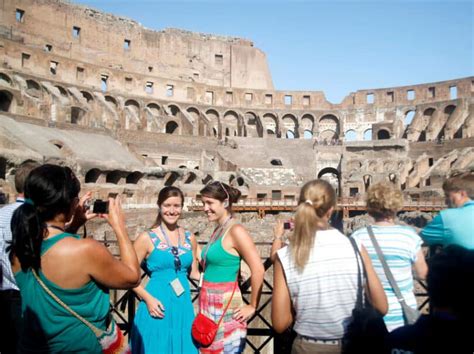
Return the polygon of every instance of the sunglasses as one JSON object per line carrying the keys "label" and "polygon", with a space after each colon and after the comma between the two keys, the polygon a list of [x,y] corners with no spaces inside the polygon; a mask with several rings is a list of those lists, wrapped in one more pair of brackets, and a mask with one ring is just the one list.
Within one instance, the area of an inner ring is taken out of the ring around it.
{"label": "sunglasses", "polygon": [[181,261],[179,257],[179,252],[178,247],[174,246],[171,247],[171,252],[174,257],[174,263],[176,272],[177,271],[181,270]]}

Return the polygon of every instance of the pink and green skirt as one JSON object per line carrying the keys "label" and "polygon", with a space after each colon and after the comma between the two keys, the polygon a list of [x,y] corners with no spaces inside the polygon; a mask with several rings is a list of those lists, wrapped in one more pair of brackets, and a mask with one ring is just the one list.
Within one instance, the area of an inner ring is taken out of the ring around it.
{"label": "pink and green skirt", "polygon": [[[247,324],[237,321],[232,318],[234,311],[243,306],[243,302],[239,287],[237,286],[229,307],[222,320],[213,343],[208,348],[200,348],[200,353],[216,354],[219,353],[242,353],[245,346],[246,333]],[[235,282],[226,282],[216,283],[204,281],[200,292],[199,303],[201,313],[213,320],[217,323],[221,316],[231,297]]]}

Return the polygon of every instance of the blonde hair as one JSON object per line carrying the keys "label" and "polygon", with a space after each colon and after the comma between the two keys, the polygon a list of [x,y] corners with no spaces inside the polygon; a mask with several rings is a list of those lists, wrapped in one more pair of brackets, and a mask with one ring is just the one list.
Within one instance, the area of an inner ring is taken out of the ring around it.
{"label": "blonde hair", "polygon": [[316,231],[327,227],[326,221],[322,219],[327,213],[336,203],[336,194],[332,186],[325,180],[318,179],[309,182],[304,185],[301,190],[299,200],[299,204],[294,215],[295,223],[295,227],[293,235],[290,240],[290,249],[291,257],[298,270],[303,271],[307,263],[314,243],[314,239]]}
{"label": "blonde hair", "polygon": [[403,195],[400,189],[393,184],[388,182],[380,182],[371,186],[368,191],[366,197],[367,213],[376,220],[395,217],[397,211],[401,209],[403,205]]}

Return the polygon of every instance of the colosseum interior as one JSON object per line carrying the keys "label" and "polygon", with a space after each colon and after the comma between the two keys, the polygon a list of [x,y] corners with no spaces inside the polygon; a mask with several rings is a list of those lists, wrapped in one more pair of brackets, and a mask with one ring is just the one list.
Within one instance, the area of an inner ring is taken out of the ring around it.
{"label": "colosseum interior", "polygon": [[[216,178],[241,189],[244,200],[295,201],[303,182],[319,177],[328,178],[337,189],[340,197],[356,198],[364,194],[370,184],[382,180],[389,180],[399,185],[409,199],[442,196],[441,183],[450,172],[474,169],[474,77],[400,87],[366,89],[349,93],[339,104],[329,102],[322,91],[275,91],[265,54],[249,40],[170,29],[155,31],[143,27],[135,21],[59,0],[3,0],[0,13],[0,189],[3,204],[15,198],[13,180],[16,166],[26,159],[63,164],[73,167],[85,190],[93,191],[96,198],[105,198],[111,193],[121,195],[128,214],[131,237],[153,219],[158,191],[164,186],[175,185],[185,191],[187,207],[194,203],[203,185]],[[110,242],[106,226],[97,224],[95,237]],[[247,215],[257,233],[262,231],[258,220]],[[270,237],[268,226],[260,238]]]}

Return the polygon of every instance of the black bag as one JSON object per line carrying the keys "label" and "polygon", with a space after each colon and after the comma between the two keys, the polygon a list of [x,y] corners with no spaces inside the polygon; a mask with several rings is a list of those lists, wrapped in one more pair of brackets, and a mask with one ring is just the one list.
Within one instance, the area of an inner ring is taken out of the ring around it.
{"label": "black bag", "polygon": [[[355,307],[352,312],[352,318],[347,327],[346,332],[342,340],[342,353],[347,354],[379,354],[384,352],[384,341],[388,332],[381,313],[373,307],[363,289],[362,274],[366,280],[367,278],[365,267],[357,246],[352,238],[349,238],[355,253],[358,267],[358,289],[356,303]],[[362,264],[363,272],[361,271],[360,264]]]}

